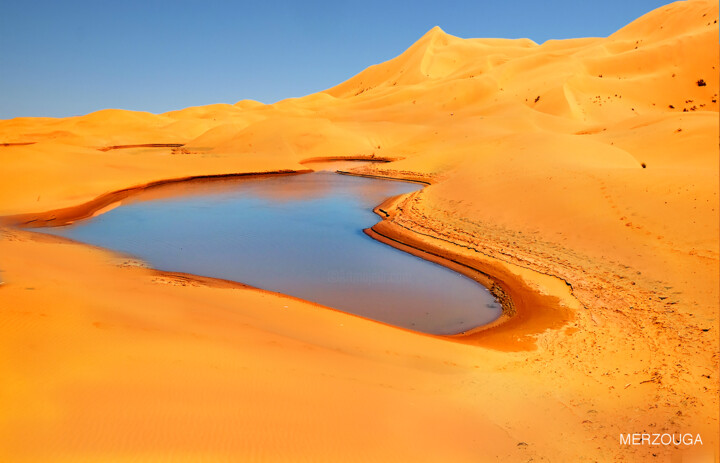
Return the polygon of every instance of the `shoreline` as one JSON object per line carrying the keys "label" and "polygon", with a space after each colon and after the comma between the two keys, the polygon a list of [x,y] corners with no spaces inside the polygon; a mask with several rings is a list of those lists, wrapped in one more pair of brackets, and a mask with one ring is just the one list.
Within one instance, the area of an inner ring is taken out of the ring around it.
{"label": "shoreline", "polygon": [[[570,318],[559,309],[558,298],[542,296],[522,282],[520,278],[499,265],[479,262],[440,249],[416,233],[393,224],[389,221],[394,213],[387,212],[394,208],[400,196],[387,199],[372,209],[383,220],[363,231],[366,235],[385,244],[446,267],[472,279],[490,291],[502,307],[502,314],[490,323],[475,327],[467,331],[451,335],[436,335],[406,329],[414,333],[504,350],[531,350],[535,348],[534,342],[525,338],[529,335],[541,332],[543,328],[563,326]],[[167,185],[218,180],[232,178],[296,175],[314,172],[308,170],[281,170],[275,171],[193,176],[160,180],[103,194],[94,199],[78,205],[39,213],[27,213],[0,217],[0,226],[23,228],[33,228],[62,226],[93,217],[118,206],[123,200],[135,195]],[[337,171],[341,175],[345,175],[431,185],[421,180]],[[181,275],[199,282],[217,281],[230,282],[225,280],[191,274],[172,272],[163,272],[153,269],[166,275]],[[554,316],[537,318],[531,312],[530,306],[537,307]],[[232,282],[238,285],[260,291],[267,291],[239,282]],[[403,328],[366,318],[366,319],[404,330]],[[342,160],[369,160],[343,158]],[[324,308],[329,307],[306,301]]]}
{"label": "shoreline", "polygon": [[383,219],[373,226],[364,230],[367,235],[383,243],[451,269],[472,279],[485,286],[502,305],[502,314],[494,321],[454,335],[448,335],[446,338],[465,343],[507,351],[533,350],[536,346],[534,336],[548,329],[560,329],[573,319],[571,309],[564,307],[557,296],[543,294],[528,286],[519,275],[515,274],[503,263],[487,256],[483,258],[471,258],[449,249],[445,249],[432,242],[430,238],[399,226],[391,221],[402,195],[387,200],[374,208],[374,212]]}
{"label": "shoreline", "polygon": [[37,213],[29,213],[0,216],[0,226],[11,226],[25,228],[32,228],[49,227],[68,225],[76,221],[90,218],[105,210],[111,210],[114,204],[118,203],[127,198],[137,194],[167,185],[217,180],[222,179],[264,177],[305,174],[313,171],[309,169],[296,170],[288,169],[275,171],[261,172],[233,173],[223,174],[190,176],[159,180],[114,191],[103,194],[89,201],[73,206]]}
{"label": "shoreline", "polygon": [[[168,270],[161,270],[148,265],[143,259],[111,249],[105,248],[66,237],[27,229],[9,227],[0,225],[0,238],[9,236],[18,235],[21,239],[38,243],[61,244],[79,246],[94,252],[105,253],[113,256],[113,265],[120,268],[129,267],[140,269],[153,277],[168,280],[167,284],[177,284],[181,286],[199,286],[218,289],[248,290],[261,295],[266,295],[310,306],[322,310],[380,325],[414,335],[441,340],[451,339],[458,335],[442,335],[423,332],[410,329],[342,310],[316,302],[280,292],[266,289],[237,281],[221,278]],[[6,283],[0,277],[0,288]]]}
{"label": "shoreline", "polygon": [[348,171],[336,170],[335,172],[341,175],[354,176],[359,177],[380,179],[406,182],[427,185],[425,186],[430,186],[432,183],[426,180],[422,180],[420,177],[416,178],[410,178],[394,177],[378,175],[361,173],[356,173]]}
{"label": "shoreline", "polygon": [[368,155],[363,155],[359,156],[326,156],[314,157],[303,159],[298,163],[302,164],[315,163],[321,162],[344,161],[372,162],[383,163],[387,163],[404,159],[402,158],[398,158]]}

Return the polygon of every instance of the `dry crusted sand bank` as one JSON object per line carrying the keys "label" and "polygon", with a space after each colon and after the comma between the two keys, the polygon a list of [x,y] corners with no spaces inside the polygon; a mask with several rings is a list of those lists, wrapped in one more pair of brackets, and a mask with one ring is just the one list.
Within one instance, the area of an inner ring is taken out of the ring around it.
{"label": "dry crusted sand bank", "polygon": [[[6,228],[0,239],[0,369],[0,460],[9,461],[594,461],[702,461],[718,459],[718,4],[711,1],[688,1],[661,7],[608,37],[534,43],[528,40],[459,39],[434,28],[399,57],[371,68],[325,92],[266,105],[250,101],[192,108],[158,115],[112,109],[66,119],[24,118],[0,121],[0,215],[50,219],[60,209],[78,206],[111,192],[172,178],[305,169],[302,160],[327,157],[380,157],[397,161],[371,166],[357,173],[427,181],[431,186],[393,202],[377,232],[482,267],[489,266],[554,301],[560,317],[532,317],[499,326],[495,336],[480,333],[456,342],[410,333],[278,295],[227,283],[142,269],[101,250]],[[621,447],[619,433],[702,433],[703,447]]]}

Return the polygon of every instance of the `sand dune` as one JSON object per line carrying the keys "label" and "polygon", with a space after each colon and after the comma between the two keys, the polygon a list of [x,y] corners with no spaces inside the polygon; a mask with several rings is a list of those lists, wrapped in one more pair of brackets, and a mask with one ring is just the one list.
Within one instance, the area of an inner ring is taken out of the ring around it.
{"label": "sand dune", "polygon": [[[335,461],[566,461],[674,461],[718,457],[718,278],[719,251],[718,6],[715,1],[691,0],[659,7],[608,37],[546,41],[457,38],[435,27],[398,57],[371,67],[327,91],[266,105],[248,100],[156,114],[111,109],[66,119],[22,118],[0,121],[0,215],[29,217],[82,204],[105,194],[166,179],[219,174],[302,170],[307,159],[371,157],[393,160],[354,170],[360,174],[424,180],[429,187],[394,204],[377,231],[511,275],[539,294],[556,299],[567,317],[543,317],[531,311],[495,330],[449,341],[405,332],[278,295],[119,265],[116,257],[102,251],[7,229],[0,239],[3,283],[0,295],[0,360],[7,379],[0,386],[0,455],[6,461],[148,460]],[[674,449],[620,446],[619,432],[702,433],[703,447]]]}

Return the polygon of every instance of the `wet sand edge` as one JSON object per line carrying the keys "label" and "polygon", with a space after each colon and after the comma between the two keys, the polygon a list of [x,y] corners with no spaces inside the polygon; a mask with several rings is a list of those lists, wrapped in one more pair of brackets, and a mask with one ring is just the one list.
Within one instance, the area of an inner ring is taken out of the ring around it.
{"label": "wet sand edge", "polygon": [[35,228],[61,226],[92,217],[100,211],[108,210],[115,204],[131,196],[158,188],[163,186],[183,183],[211,181],[221,179],[266,177],[292,175],[311,173],[312,169],[293,170],[289,169],[264,172],[229,173],[225,174],[191,176],[160,180],[126,188],[103,194],[87,202],[74,206],[37,213],[30,213],[0,216],[0,226],[10,226],[26,228]]}

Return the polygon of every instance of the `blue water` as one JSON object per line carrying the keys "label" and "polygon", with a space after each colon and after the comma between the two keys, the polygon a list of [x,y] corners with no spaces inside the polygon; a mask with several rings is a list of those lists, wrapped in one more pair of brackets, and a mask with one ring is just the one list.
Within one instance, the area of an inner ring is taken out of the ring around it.
{"label": "blue water", "polygon": [[135,197],[121,206],[95,218],[67,226],[39,230],[140,257],[156,269],[181,272],[232,280],[297,297],[394,325],[433,334],[454,334],[491,322],[500,315],[501,309],[490,293],[478,283],[453,271],[373,240],[362,231],[380,220],[371,209],[389,197],[418,190],[421,186],[403,182],[345,176],[329,172],[317,172],[295,176],[225,180],[170,187]]}

